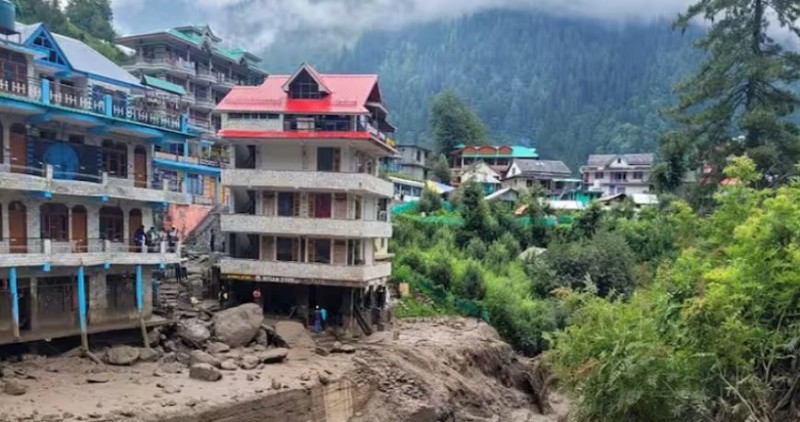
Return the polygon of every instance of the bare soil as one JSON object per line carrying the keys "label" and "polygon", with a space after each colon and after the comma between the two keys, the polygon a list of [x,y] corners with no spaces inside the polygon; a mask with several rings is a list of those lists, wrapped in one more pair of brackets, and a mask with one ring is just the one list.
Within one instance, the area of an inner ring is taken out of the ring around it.
{"label": "bare soil", "polygon": [[[273,421],[384,422],[471,421],[554,422],[567,412],[568,403],[561,397],[551,395],[548,415],[540,415],[541,399],[531,389],[535,383],[531,362],[516,355],[487,324],[461,319],[401,321],[392,329],[352,343],[357,353],[319,355],[311,347],[291,349],[287,360],[280,364],[262,365],[252,370],[224,371],[220,382],[205,382],[188,378],[188,367],[176,375],[157,372],[157,363],[139,363],[130,367],[114,367],[75,357],[30,357],[22,362],[4,366],[3,376],[13,376],[28,388],[27,394],[16,396],[0,393],[0,421],[214,421],[269,422]],[[251,353],[246,348],[229,351],[233,358]]]}

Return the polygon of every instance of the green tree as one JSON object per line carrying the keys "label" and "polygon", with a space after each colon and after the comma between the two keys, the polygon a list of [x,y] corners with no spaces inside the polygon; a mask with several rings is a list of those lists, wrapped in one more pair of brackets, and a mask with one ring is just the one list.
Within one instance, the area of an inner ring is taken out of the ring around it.
{"label": "green tree", "polygon": [[[707,34],[696,44],[707,53],[706,59],[697,72],[678,86],[679,104],[671,111],[681,125],[680,136],[666,136],[664,150],[672,170],[659,172],[672,175],[658,179],[673,180],[680,172],[681,159],[675,152],[691,153],[695,166],[710,165],[715,177],[713,181],[719,180],[727,156],[746,154],[754,160],[765,184],[775,185],[786,182],[794,172],[794,165],[800,157],[800,129],[787,118],[800,104],[800,99],[791,88],[800,78],[800,54],[784,50],[769,34],[771,25],[776,25],[796,37],[800,32],[796,22],[800,14],[800,7],[795,1],[777,0],[700,0],[679,17],[674,26],[686,31],[695,19],[704,18],[711,24]],[[693,139],[695,144],[691,150],[673,144],[682,142],[682,139]]]}
{"label": "green tree", "polygon": [[433,164],[432,169],[434,177],[441,183],[450,184],[452,181],[452,175],[451,171],[450,166],[444,154],[440,154],[436,159]]}
{"label": "green tree", "polygon": [[460,209],[464,222],[459,231],[458,238],[460,244],[467,244],[473,238],[479,238],[485,240],[490,236],[490,221],[484,195],[483,189],[480,184],[473,181],[469,181],[463,185],[463,189],[460,196]]}
{"label": "green tree", "polygon": [[116,33],[112,25],[113,19],[113,12],[109,0],[70,0],[66,8],[66,16],[71,23],[93,36],[109,42],[114,40]]}
{"label": "green tree", "polygon": [[473,110],[468,106],[466,102],[452,91],[447,91],[439,94],[433,99],[430,124],[438,152],[445,154],[453,150],[457,144],[484,145],[487,141],[485,127]]}
{"label": "green tree", "polygon": [[440,196],[435,192],[430,189],[424,188],[421,196],[417,203],[417,209],[419,212],[432,213],[442,209],[442,200]]}

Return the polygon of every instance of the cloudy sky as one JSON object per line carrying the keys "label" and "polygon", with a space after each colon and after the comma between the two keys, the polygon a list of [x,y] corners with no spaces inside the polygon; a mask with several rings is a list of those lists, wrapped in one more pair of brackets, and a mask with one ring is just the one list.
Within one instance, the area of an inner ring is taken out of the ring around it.
{"label": "cloudy sky", "polygon": [[188,23],[208,23],[221,37],[254,50],[264,48],[282,34],[309,31],[331,38],[351,39],[367,29],[397,29],[408,25],[458,17],[490,9],[536,10],[565,15],[614,20],[647,19],[675,16],[678,12],[684,10],[691,0],[113,0],[116,25],[122,33],[151,31]]}

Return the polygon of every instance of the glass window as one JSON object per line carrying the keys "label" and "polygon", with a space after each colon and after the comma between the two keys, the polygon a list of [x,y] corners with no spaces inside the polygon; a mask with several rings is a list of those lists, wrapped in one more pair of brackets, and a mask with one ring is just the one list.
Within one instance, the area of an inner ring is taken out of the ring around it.
{"label": "glass window", "polygon": [[187,187],[190,194],[199,195],[203,195],[205,191],[204,190],[204,179],[202,176],[195,174],[188,174],[187,179]]}
{"label": "glass window", "polygon": [[108,173],[111,177],[127,178],[128,169],[127,168],[127,145],[120,143],[115,144],[110,140],[104,140],[102,143],[102,161],[103,171]]}
{"label": "glass window", "polygon": [[640,180],[643,179],[643,172],[633,172],[632,178],[636,180]]}
{"label": "glass window", "polygon": [[296,193],[290,193],[282,192],[278,194],[278,215],[281,216],[291,217],[296,215]]}
{"label": "glass window", "polygon": [[102,207],[100,210],[99,227],[99,231],[101,238],[115,242],[124,242],[124,213],[120,208],[114,207]]}
{"label": "glass window", "polygon": [[288,238],[278,237],[276,243],[276,259],[279,261],[285,261],[289,262],[293,261],[297,261],[296,256],[296,243],[297,239],[292,238]]}
{"label": "glass window", "polygon": [[316,263],[331,264],[331,241],[328,239],[310,239],[309,244],[310,262]]}
{"label": "glass window", "polygon": [[340,152],[341,151],[337,148],[322,147],[317,149],[317,171],[339,171]]}
{"label": "glass window", "polygon": [[59,241],[68,241],[68,216],[69,212],[67,207],[62,204],[43,204],[40,209],[41,239],[49,239]]}

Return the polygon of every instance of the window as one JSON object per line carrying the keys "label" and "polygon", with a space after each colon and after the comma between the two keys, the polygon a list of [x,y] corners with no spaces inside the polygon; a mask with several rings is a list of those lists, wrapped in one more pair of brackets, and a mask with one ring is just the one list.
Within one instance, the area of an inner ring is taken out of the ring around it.
{"label": "window", "polygon": [[322,147],[317,149],[317,171],[330,171],[335,172],[339,171],[340,159],[340,152],[339,148]]}
{"label": "window", "polygon": [[291,83],[289,88],[290,92],[289,91],[290,98],[297,99],[317,99],[321,98],[322,94],[319,90],[319,86],[307,71],[302,71]]}
{"label": "window", "polygon": [[299,195],[295,193],[282,192],[278,194],[278,216],[291,217],[299,215]]}
{"label": "window", "polygon": [[595,175],[595,179],[599,180],[600,179],[604,179],[604,173],[602,172],[596,172]]}
{"label": "window", "polygon": [[332,214],[332,194],[316,193],[318,194],[309,194],[309,216],[316,218],[331,218]]}
{"label": "window", "polygon": [[204,179],[202,176],[195,174],[188,174],[187,179],[187,187],[190,194],[198,195],[202,195],[205,193],[204,188]]}
{"label": "window", "polygon": [[6,50],[0,51],[0,73],[5,81],[25,81],[27,78],[27,65],[25,56],[19,53]]}
{"label": "window", "polygon": [[102,153],[102,166],[104,172],[108,172],[109,176],[120,178],[127,178],[128,169],[127,168],[127,146],[122,143],[115,143],[110,140],[104,140],[101,147]]}
{"label": "window", "polygon": [[643,178],[643,172],[633,172],[632,177],[635,180],[642,180]]}
{"label": "window", "polygon": [[71,144],[83,145],[85,141],[84,142],[85,139],[83,135],[79,135],[73,134],[68,136],[68,142]]}
{"label": "window", "polygon": [[619,182],[628,180],[627,179],[627,172],[623,172],[619,173],[620,172],[616,173],[613,173],[613,180]]}
{"label": "window", "polygon": [[416,153],[416,161],[420,162],[422,159],[422,155],[421,151],[418,150]]}
{"label": "window", "polygon": [[64,204],[44,204],[40,207],[41,239],[49,239],[57,241],[69,241],[69,231],[68,220],[69,210]]}
{"label": "window", "polygon": [[130,312],[136,310],[136,303],[135,280],[132,276],[127,274],[119,275],[108,274],[106,277],[106,295],[107,305],[110,310],[118,312]]}
{"label": "window", "polygon": [[288,238],[278,237],[276,243],[277,249],[276,253],[276,257],[277,261],[294,262],[298,261],[297,256],[297,238]]}
{"label": "window", "polygon": [[38,36],[34,41],[33,44],[48,51],[46,54],[45,60],[58,65],[66,67],[66,62],[61,54],[58,52],[57,48],[51,40],[46,34],[42,32]]}
{"label": "window", "polygon": [[331,262],[331,241],[328,239],[309,239],[309,262],[317,263],[330,264]]}
{"label": "window", "polygon": [[119,207],[101,207],[99,215],[99,232],[101,239],[109,240],[113,242],[124,242],[124,213]]}
{"label": "window", "polygon": [[76,283],[73,277],[45,277],[37,279],[37,293],[38,295],[37,308],[39,320],[48,320],[52,323],[64,323],[64,315],[77,311]]}
{"label": "window", "polygon": [[533,186],[533,182],[535,181],[529,179],[527,180],[526,181],[526,187],[530,188],[531,187]]}

